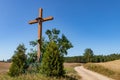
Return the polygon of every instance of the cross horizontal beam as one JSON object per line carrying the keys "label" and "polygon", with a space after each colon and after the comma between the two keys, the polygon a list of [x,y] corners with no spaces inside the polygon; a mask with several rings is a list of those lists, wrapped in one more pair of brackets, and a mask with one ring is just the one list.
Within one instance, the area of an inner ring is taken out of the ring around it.
{"label": "cross horizontal beam", "polygon": [[48,20],[53,20],[53,17],[51,16],[46,18],[41,18],[39,17],[34,20],[29,21],[29,25],[30,24],[38,23],[40,19],[41,22],[50,21]]}
{"label": "cross horizontal beam", "polygon": [[51,15],[50,17],[44,18],[43,17],[43,22],[51,20],[53,20],[53,17]]}
{"label": "cross horizontal beam", "polygon": [[29,24],[39,23],[38,22],[37,20],[32,20],[28,22],[30,23]]}

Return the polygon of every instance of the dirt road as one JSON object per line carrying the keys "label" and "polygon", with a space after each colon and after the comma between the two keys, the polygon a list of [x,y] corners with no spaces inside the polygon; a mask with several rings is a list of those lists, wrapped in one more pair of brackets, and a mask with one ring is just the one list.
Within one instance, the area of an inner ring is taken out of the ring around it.
{"label": "dirt road", "polygon": [[78,66],[80,67],[75,67],[75,69],[82,78],[82,80],[115,80],[113,79],[112,79],[97,73],[86,69],[82,66]]}

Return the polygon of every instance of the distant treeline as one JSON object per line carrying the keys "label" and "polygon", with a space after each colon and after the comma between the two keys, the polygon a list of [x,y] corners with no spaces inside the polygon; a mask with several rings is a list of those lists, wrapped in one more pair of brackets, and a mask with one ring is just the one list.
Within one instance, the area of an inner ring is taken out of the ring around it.
{"label": "distant treeline", "polygon": [[104,62],[111,61],[115,60],[120,59],[120,54],[117,54],[113,53],[115,54],[105,55],[94,55],[93,51],[91,50],[93,49],[88,48],[84,50],[86,51],[83,53],[83,56],[79,56],[69,57],[65,57],[64,61],[65,59],[65,62],[74,62],[81,63],[94,62],[94,63],[99,62]]}
{"label": "distant treeline", "polygon": [[69,62],[72,63],[72,62],[81,63],[93,62],[97,63],[95,62],[104,62],[111,61],[115,60],[120,59],[120,54],[112,54],[108,55],[95,55],[89,59],[91,60],[89,62],[87,58],[84,57],[86,56],[79,56],[69,57],[65,57],[65,62]]}
{"label": "distant treeline", "polygon": [[105,55],[94,55],[93,51],[89,48],[85,49],[85,52],[83,54],[83,56],[79,56],[69,57],[64,57],[65,62],[68,62],[73,63],[71,62],[81,63],[94,62],[94,63],[99,62],[104,62],[111,61],[115,60],[120,59],[120,54],[117,54],[113,53],[115,54]]}
{"label": "distant treeline", "polygon": [[3,62],[8,63],[6,62],[10,63],[11,61],[11,59],[8,59],[7,61],[3,59],[4,60],[0,60],[0,62]]}
{"label": "distant treeline", "polygon": [[12,59],[7,59],[7,62],[10,62],[8,63],[12,62]]}

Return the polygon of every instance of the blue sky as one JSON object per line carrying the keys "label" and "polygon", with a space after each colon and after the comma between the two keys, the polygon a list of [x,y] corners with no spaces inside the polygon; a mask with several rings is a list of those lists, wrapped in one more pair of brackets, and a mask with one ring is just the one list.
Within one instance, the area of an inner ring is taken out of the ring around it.
{"label": "blue sky", "polygon": [[84,53],[84,49],[89,48],[91,48],[94,52],[94,54],[103,54],[120,53],[120,36],[119,38],[120,32],[120,1],[118,0],[0,0],[0,60],[11,58],[18,44],[23,43],[25,44],[29,51],[30,46],[29,45],[29,41],[38,39],[37,38],[37,24],[31,25],[28,24],[28,21],[34,19],[38,16],[38,9],[42,7],[43,9],[43,16],[45,17],[49,16],[53,16],[54,20],[43,23],[43,36],[45,36],[44,32],[48,29],[56,28],[60,30],[62,34],[63,32],[72,43],[74,47],[68,51],[68,56],[74,56],[81,55]]}

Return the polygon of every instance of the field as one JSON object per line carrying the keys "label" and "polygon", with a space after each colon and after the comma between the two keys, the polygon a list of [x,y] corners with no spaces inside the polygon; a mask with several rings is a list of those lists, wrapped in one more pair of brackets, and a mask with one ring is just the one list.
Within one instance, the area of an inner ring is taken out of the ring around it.
{"label": "field", "polygon": [[114,60],[116,61],[112,61],[103,63],[88,63],[83,66],[88,69],[89,69],[102,74],[106,76],[110,77],[116,80],[120,80],[120,60]]}
{"label": "field", "polygon": [[104,67],[116,72],[120,73],[120,60],[114,60],[116,61],[112,61],[103,63],[96,63],[102,66],[104,66]]}
{"label": "field", "polygon": [[6,73],[8,70],[10,66],[10,63],[6,63],[0,62],[0,73]]}
{"label": "field", "polygon": [[46,77],[42,75],[38,74],[40,73],[36,74],[30,74],[22,75],[18,77],[15,77],[13,78],[7,75],[8,70],[10,66],[10,63],[6,63],[0,62],[0,80],[79,80],[80,78],[81,77],[77,75],[77,72],[75,72],[74,67],[80,65],[79,63],[64,63],[64,65],[66,72],[66,76],[64,77],[59,78],[51,77]]}

